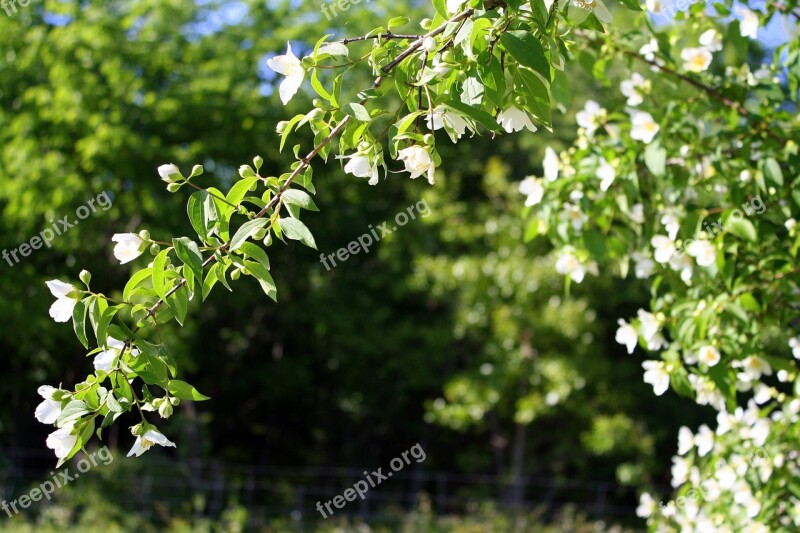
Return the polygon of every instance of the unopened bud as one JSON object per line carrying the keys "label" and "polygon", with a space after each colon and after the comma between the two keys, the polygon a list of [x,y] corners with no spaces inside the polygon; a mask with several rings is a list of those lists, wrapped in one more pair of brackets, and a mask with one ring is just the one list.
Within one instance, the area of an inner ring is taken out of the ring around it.
{"label": "unopened bud", "polygon": [[88,289],[91,279],[91,273],[84,269],[80,272],[79,277],[79,278],[87,287]]}

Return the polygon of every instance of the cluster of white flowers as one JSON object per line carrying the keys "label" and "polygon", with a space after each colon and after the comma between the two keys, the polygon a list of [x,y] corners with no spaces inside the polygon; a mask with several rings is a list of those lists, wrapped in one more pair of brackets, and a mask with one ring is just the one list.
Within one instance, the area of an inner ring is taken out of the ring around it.
{"label": "cluster of white flowers", "polygon": [[598,264],[594,261],[587,261],[579,259],[574,248],[569,246],[560,250],[557,257],[555,268],[558,273],[570,277],[570,279],[576,283],[581,283],[587,273],[598,276]]}

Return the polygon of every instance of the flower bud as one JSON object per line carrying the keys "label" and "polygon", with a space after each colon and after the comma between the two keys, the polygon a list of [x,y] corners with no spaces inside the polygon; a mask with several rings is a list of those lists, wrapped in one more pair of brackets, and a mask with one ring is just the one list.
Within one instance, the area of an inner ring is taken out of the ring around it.
{"label": "flower bud", "polygon": [[248,165],[243,165],[239,167],[238,172],[241,177],[244,178],[254,177],[255,173],[253,169]]}
{"label": "flower bud", "polygon": [[148,230],[141,230],[138,235],[141,240],[144,241],[150,241],[151,237],[151,236]]}
{"label": "flower bud", "polygon": [[177,183],[169,183],[167,187],[168,192],[172,193],[176,192],[181,188],[181,184]]}
{"label": "flower bud", "polygon": [[279,121],[276,127],[276,131],[277,133],[282,135],[284,132],[289,123],[288,121]]}
{"label": "flower bud", "polygon": [[422,49],[428,52],[432,52],[436,50],[437,46],[436,40],[431,37],[427,37],[423,40],[422,45]]}
{"label": "flower bud", "polygon": [[163,401],[158,409],[159,415],[163,418],[169,418],[173,413],[173,408],[172,404],[168,401]]}
{"label": "flower bud", "polygon": [[241,275],[241,271],[238,269],[231,271],[231,279],[235,281],[239,279]]}
{"label": "flower bud", "polygon": [[256,240],[261,240],[265,238],[266,236],[267,229],[266,228],[262,228],[258,230],[253,234],[253,239]]}
{"label": "flower bud", "polygon": [[425,144],[429,145],[429,146],[434,144],[435,140],[435,139],[434,135],[429,133],[425,135],[423,139]]}
{"label": "flower bud", "polygon": [[262,157],[258,155],[254,157],[253,162],[257,172],[258,172],[263,164],[263,159]]}
{"label": "flower bud", "polygon": [[79,277],[79,278],[87,287],[88,289],[91,279],[91,273],[84,269],[80,272]]}
{"label": "flower bud", "polygon": [[322,109],[316,108],[307,115],[308,119],[313,122],[319,121],[323,119],[325,115],[325,113]]}
{"label": "flower bud", "polygon": [[366,153],[372,148],[372,144],[368,141],[362,141],[358,146],[358,152],[361,153]]}
{"label": "flower bud", "polygon": [[150,253],[154,256],[158,255],[160,251],[160,245],[156,243],[153,243],[150,247]]}
{"label": "flower bud", "polygon": [[432,20],[429,18],[425,18],[420,21],[420,27],[425,30],[430,30],[432,26]]}
{"label": "flower bud", "polygon": [[273,242],[273,239],[272,232],[268,232],[266,236],[263,241],[264,246],[267,247],[271,246]]}

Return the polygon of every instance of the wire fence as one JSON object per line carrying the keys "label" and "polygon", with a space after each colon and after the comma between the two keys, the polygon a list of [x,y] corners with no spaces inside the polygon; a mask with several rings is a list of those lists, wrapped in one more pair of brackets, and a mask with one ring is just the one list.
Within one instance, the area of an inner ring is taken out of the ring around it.
{"label": "wire fence", "polygon": [[[376,467],[353,468],[287,467],[233,464],[216,461],[198,462],[187,460],[174,460],[158,453],[149,452],[145,459],[127,460],[119,450],[113,463],[107,466],[99,465],[88,475],[73,483],[75,487],[83,483],[98,485],[102,494],[110,500],[124,502],[127,512],[134,512],[148,520],[158,520],[169,514],[171,509],[190,507],[193,515],[216,519],[233,505],[247,509],[251,527],[258,527],[277,517],[299,523],[320,520],[317,503],[324,504],[365,478],[365,471],[372,471]],[[481,505],[490,502],[504,510],[523,511],[538,510],[545,516],[550,516],[568,504],[592,518],[611,520],[634,516],[636,488],[602,481],[522,476],[515,480],[500,476],[431,471],[424,469],[424,463],[412,463],[368,491],[363,499],[357,497],[340,509],[333,508],[335,517],[357,517],[367,522],[401,516],[402,512],[415,509],[423,502],[438,514],[461,514],[473,512]],[[40,450],[0,448],[0,500],[12,500],[51,476],[53,456]]]}

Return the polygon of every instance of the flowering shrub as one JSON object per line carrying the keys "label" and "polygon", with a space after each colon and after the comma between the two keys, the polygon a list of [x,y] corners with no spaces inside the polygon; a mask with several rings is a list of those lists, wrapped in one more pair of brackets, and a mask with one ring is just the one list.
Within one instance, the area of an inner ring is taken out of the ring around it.
{"label": "flowering shrub", "polygon": [[[411,21],[400,16],[363,36],[334,41],[324,36],[301,58],[289,42],[286,53],[266,61],[281,76],[278,93],[284,105],[308,83],[317,96],[313,109],[278,124],[281,151],[292,134],[306,126],[314,133],[314,147],[304,155],[294,146],[295,163],[285,171],[264,168],[260,156],[239,168],[239,178],[228,191],[200,185],[203,168],[196,164],[187,176],[173,163],[157,168],[170,193],[191,188],[186,210],[196,235],[156,239],[147,231],[114,235],[114,255],[123,265],[151,253],[152,263],[132,275],[118,301],[92,289],[90,273],[80,272],[81,286],[56,279],[47,283],[56,300],[49,313],[58,322],[72,321],[77,338],[89,351],[95,371],[71,390],[42,386],[37,420],[57,427],[46,442],[63,463],[125,413],[137,410],[142,421],[130,428],[135,440],[129,454],[138,456],[154,445],[176,446],[144,417],[148,410],[168,419],[179,402],[208,399],[182,379],[165,340],[167,322],[185,323],[190,299],[205,299],[218,284],[226,287],[243,275],[255,277],[267,296],[278,301],[267,251],[276,240],[295,240],[315,249],[314,237],[301,219],[306,211],[316,211],[312,161],[328,160],[335,145],[344,171],[377,186],[392,167],[434,185],[440,159],[435,132],[442,129],[452,143],[471,136],[551,129],[553,103],[562,108],[569,99],[567,64],[586,66],[597,82],[611,88],[609,103],[589,101],[576,116],[579,140],[567,150],[546,149],[542,175],[522,179],[528,239],[546,238],[558,249],[556,267],[568,286],[604,272],[645,281],[652,289],[651,309],[619,322],[616,339],[632,355],[638,347],[649,352],[642,377],[659,396],[671,389],[719,412],[717,429],[682,430],[672,480],[680,495],[674,504],[660,507],[644,492],[638,512],[656,530],[787,530],[800,525],[800,487],[792,480],[798,467],[793,425],[800,409],[796,385],[800,338],[791,332],[798,296],[796,258],[799,242],[792,213],[800,207],[795,111],[800,53],[795,40],[766,56],[755,41],[760,26],[773,15],[796,20],[795,2],[770,5],[762,12],[717,3],[714,15],[693,4],[674,24],[654,27],[637,1],[625,0],[609,9],[601,0],[434,0],[435,17],[421,21],[419,34],[395,33]],[[357,92],[346,82],[352,69],[370,69],[375,82]],[[647,2],[650,12],[667,10],[660,2]]]}

